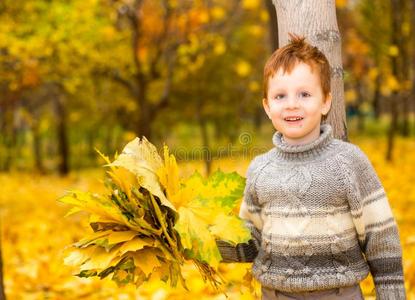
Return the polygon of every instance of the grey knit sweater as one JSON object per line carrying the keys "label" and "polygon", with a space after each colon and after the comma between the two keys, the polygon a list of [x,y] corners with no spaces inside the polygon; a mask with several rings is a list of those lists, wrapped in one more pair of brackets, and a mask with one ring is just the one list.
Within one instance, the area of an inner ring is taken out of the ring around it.
{"label": "grey knit sweater", "polygon": [[240,262],[253,261],[253,274],[262,285],[282,291],[297,292],[320,290],[353,285],[364,279],[370,271],[373,276],[376,289],[377,299],[405,299],[404,280],[402,266],[402,253],[398,229],[387,199],[384,189],[371,163],[358,146],[333,138],[332,127],[328,124],[321,124],[319,138],[305,145],[289,145],[283,142],[281,133],[276,132],[273,137],[274,148],[264,154],[255,157],[248,169],[244,197],[240,210],[240,217],[246,220],[246,224],[251,231],[253,239],[248,244],[239,244],[235,247],[222,241],[217,241],[224,262]]}

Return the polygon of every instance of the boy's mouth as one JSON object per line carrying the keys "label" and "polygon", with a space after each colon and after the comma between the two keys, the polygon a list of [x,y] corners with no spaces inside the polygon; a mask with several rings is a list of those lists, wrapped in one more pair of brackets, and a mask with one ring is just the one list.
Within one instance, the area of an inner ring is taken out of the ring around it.
{"label": "boy's mouth", "polygon": [[288,117],[284,118],[285,121],[294,123],[303,120],[303,117],[295,116],[291,117]]}

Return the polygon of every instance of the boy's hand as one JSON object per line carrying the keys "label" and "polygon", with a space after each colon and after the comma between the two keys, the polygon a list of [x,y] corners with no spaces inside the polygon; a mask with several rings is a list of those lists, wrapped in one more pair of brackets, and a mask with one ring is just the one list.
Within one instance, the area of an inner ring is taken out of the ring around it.
{"label": "boy's hand", "polygon": [[228,263],[235,262],[253,262],[258,253],[259,248],[254,239],[250,239],[247,243],[240,243],[236,245],[233,245],[225,241],[221,240],[216,240],[216,244],[222,257],[222,262]]}

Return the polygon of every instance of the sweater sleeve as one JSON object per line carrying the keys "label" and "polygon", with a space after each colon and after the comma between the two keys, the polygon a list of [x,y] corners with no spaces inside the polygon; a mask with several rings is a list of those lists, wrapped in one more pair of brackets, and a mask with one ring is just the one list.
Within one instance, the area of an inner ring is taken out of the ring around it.
{"label": "sweater sleeve", "polygon": [[359,238],[359,243],[369,265],[370,271],[373,277],[376,291],[376,298],[379,300],[394,299],[398,300],[406,299],[405,293],[402,263],[402,251],[397,224],[392,213],[385,190],[374,168],[368,158],[359,147],[354,145],[353,158],[347,162],[345,161],[348,190],[348,199],[354,224]]}
{"label": "sweater sleeve", "polygon": [[257,159],[254,159],[248,168],[246,178],[247,176],[246,182],[243,201],[242,201],[239,213],[239,217],[245,221],[246,227],[250,230],[252,239],[245,243],[240,243],[234,246],[224,241],[219,240],[216,242],[222,257],[222,262],[252,262],[257,255],[261,244],[261,232],[262,226],[261,209],[258,203],[255,188],[255,182],[257,173],[256,170],[258,166]]}

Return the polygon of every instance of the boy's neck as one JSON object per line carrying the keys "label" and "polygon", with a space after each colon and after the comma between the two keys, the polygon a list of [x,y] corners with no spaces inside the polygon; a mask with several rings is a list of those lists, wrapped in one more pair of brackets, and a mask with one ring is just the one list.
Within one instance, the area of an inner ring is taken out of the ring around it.
{"label": "boy's neck", "polygon": [[291,146],[299,146],[309,144],[313,142],[319,138],[321,134],[321,123],[316,134],[312,139],[304,141],[288,141],[283,137],[285,136],[281,135],[281,142],[284,144]]}
{"label": "boy's neck", "polygon": [[324,152],[327,147],[331,145],[331,142],[333,138],[332,127],[328,124],[321,124],[321,129],[319,137],[315,140],[306,144],[299,145],[295,145],[287,144],[285,139],[284,143],[282,138],[282,134],[280,131],[276,131],[273,136],[273,143],[276,147],[276,156],[285,159],[292,160],[311,159],[320,155],[321,152]]}

